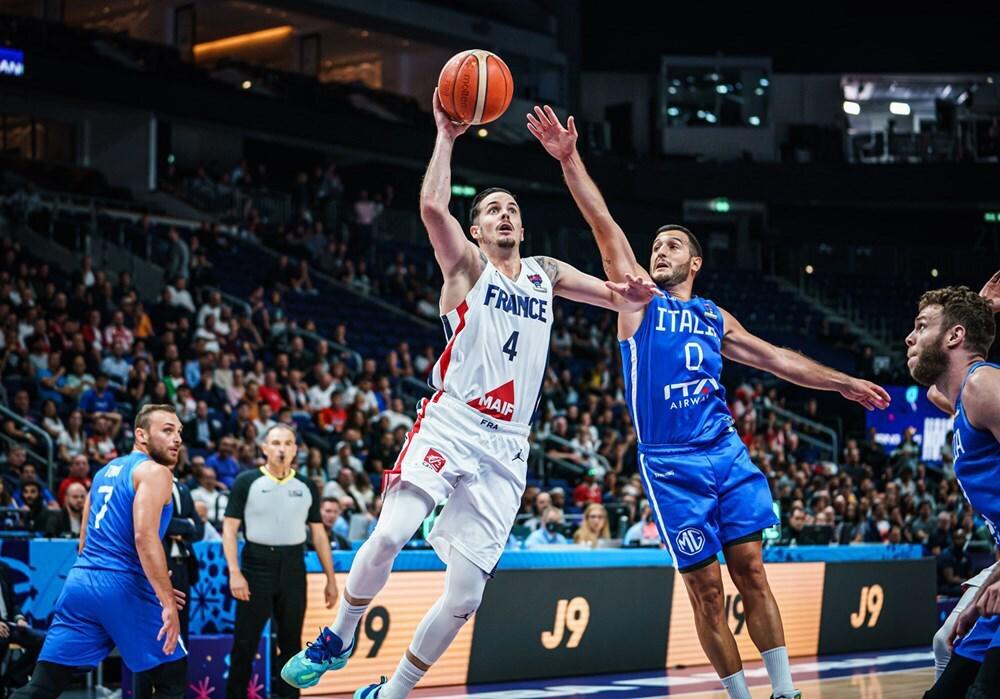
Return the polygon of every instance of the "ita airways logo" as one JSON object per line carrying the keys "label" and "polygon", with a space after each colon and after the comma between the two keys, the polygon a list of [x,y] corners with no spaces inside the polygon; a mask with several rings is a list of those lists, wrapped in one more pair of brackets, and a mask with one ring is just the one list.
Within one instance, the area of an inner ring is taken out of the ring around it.
{"label": "ita airways logo", "polygon": [[688,556],[696,555],[703,550],[705,542],[705,536],[699,529],[693,528],[688,528],[683,530],[676,536],[675,540],[678,550],[682,553]]}
{"label": "ita airways logo", "polygon": [[444,456],[434,449],[429,449],[422,462],[424,466],[433,470],[438,473],[443,469],[446,464],[446,460]]}
{"label": "ita airways logo", "polygon": [[527,277],[529,281],[533,284],[536,291],[544,291],[543,284],[543,277],[539,274],[528,274]]}
{"label": "ita airways logo", "polygon": [[482,397],[468,402],[469,405],[480,412],[499,420],[511,422],[515,406],[515,392],[514,381],[511,380],[501,386],[492,390]]}

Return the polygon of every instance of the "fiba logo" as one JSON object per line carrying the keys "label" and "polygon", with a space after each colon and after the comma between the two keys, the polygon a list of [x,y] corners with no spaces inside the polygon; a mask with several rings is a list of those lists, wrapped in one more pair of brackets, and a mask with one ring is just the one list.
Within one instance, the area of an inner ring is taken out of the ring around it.
{"label": "fiba logo", "polygon": [[686,555],[696,555],[703,549],[705,542],[705,537],[700,530],[693,528],[689,528],[681,531],[676,537],[675,541],[680,552]]}

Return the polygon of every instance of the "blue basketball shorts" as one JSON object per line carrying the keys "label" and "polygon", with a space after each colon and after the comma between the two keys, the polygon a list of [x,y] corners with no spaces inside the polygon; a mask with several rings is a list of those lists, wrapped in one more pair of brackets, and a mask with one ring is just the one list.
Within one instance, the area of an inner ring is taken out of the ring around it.
{"label": "blue basketball shorts", "polygon": [[73,567],[68,574],[65,585],[57,602],[53,623],[48,631],[39,659],[73,667],[95,667],[117,646],[126,666],[136,674],[182,658],[188,653],[180,637],[172,655],[163,654],[163,639],[156,640],[162,625],[162,607],[147,580],[140,574]]}
{"label": "blue basketball shorts", "polygon": [[985,617],[980,617],[970,631],[955,644],[954,653],[973,661],[983,663],[987,650],[1000,647],[1000,615]]}
{"label": "blue basketball shorts", "polygon": [[687,446],[639,445],[640,474],[662,539],[666,544],[680,573],[689,572],[712,562],[724,547],[742,542],[779,522],[772,508],[772,497],[767,479],[752,461],[734,429],[730,428],[713,443],[695,448]]}

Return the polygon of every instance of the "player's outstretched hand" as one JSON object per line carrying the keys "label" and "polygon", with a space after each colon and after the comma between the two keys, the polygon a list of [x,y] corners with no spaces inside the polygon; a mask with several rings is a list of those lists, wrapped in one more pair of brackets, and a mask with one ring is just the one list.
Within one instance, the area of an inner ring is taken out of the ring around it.
{"label": "player's outstretched hand", "polygon": [[956,641],[965,636],[974,626],[980,615],[977,605],[970,604],[958,617],[953,627],[950,635],[948,641],[949,648],[953,648]]}
{"label": "player's outstretched hand", "polygon": [[650,280],[639,277],[635,277],[626,273],[624,283],[618,283],[606,281],[604,286],[623,297],[630,302],[646,304],[656,296],[664,297],[663,292],[659,289],[655,283]]}
{"label": "player's outstretched hand", "polygon": [[992,616],[1000,613],[1000,580],[990,585],[984,589],[977,602],[976,606],[979,612],[983,616]]}
{"label": "player's outstretched hand", "polygon": [[165,655],[170,655],[174,652],[180,632],[180,627],[178,611],[176,607],[165,608],[162,611],[161,616],[163,624],[157,636],[157,641],[164,639],[163,651]]}
{"label": "player's outstretched hand", "polygon": [[454,122],[444,109],[441,103],[436,87],[433,96],[433,112],[438,132],[453,140],[468,130],[470,125]]}
{"label": "player's outstretched hand", "polygon": [[986,283],[980,292],[980,296],[986,298],[990,303],[994,313],[1000,313],[1000,271],[997,271]]}
{"label": "player's outstretched hand", "polygon": [[891,401],[889,394],[881,387],[869,381],[852,378],[846,387],[839,392],[845,398],[859,403],[869,410],[884,409],[888,407]]}
{"label": "player's outstretched hand", "polygon": [[534,106],[534,114],[530,113],[526,115],[528,129],[539,141],[548,153],[559,161],[563,161],[575,152],[578,134],[576,129],[574,116],[569,116],[567,123],[567,129],[563,127],[559,119],[550,106],[546,105],[544,109],[538,106]]}

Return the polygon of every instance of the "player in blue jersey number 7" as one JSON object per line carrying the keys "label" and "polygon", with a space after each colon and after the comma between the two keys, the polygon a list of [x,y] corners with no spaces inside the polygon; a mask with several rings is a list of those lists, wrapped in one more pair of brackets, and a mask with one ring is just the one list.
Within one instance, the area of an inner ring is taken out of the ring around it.
{"label": "player in blue jersey number 7", "polygon": [[[907,336],[907,366],[915,380],[929,387],[928,397],[941,409],[954,416],[953,445],[955,475],[966,497],[1000,544],[997,527],[1000,521],[1000,365],[985,361],[996,336],[995,313],[1000,312],[1000,275],[999,271],[978,294],[965,287],[950,287],[926,292],[920,299],[913,331]],[[926,699],[961,697],[968,699],[988,699],[1000,696],[1000,568],[996,566],[971,599],[963,598],[959,604],[965,607],[953,622],[948,643],[956,641],[950,660],[930,690],[924,695]]]}
{"label": "player in blue jersey number 7", "polygon": [[668,545],[691,599],[700,643],[731,698],[750,699],[735,638],[727,625],[724,589],[717,554],[724,551],[728,571],[741,594],[750,636],[761,653],[776,697],[790,698],[799,696],[792,683],[780,614],[766,577],[762,561],[762,531],[776,523],[768,480],[750,460],[748,452],[736,434],[720,380],[723,357],[766,371],[804,387],[834,391],[871,409],[884,409],[891,399],[881,387],[821,365],[793,351],[777,347],[752,335],[730,314],[711,301],[692,295],[694,280],[703,264],[702,248],[693,234],[681,225],[661,226],[654,238],[648,271],[639,264],[623,231],[613,219],[598,188],[587,173],[576,147],[577,134],[572,116],[565,129],[551,108],[537,108],[527,116],[529,130],[561,165],[570,192],[595,235],[609,281],[621,283],[632,277],[655,282],[665,294],[636,312],[620,312],[618,326],[629,407],[639,443],[639,470],[663,540]]}

